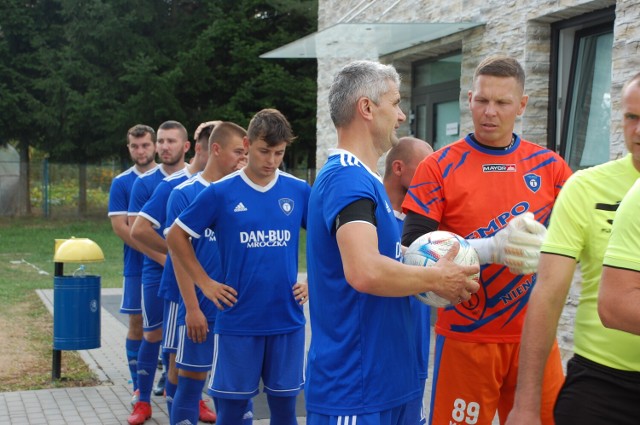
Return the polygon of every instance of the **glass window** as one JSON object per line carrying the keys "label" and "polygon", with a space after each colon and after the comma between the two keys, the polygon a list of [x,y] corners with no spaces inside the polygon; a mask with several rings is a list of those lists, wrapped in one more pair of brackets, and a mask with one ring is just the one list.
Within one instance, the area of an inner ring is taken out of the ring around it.
{"label": "glass window", "polygon": [[454,54],[437,60],[424,63],[414,66],[414,76],[413,87],[419,87],[430,86],[453,80],[459,80],[461,75],[461,66],[462,54]]}
{"label": "glass window", "polygon": [[565,145],[565,158],[572,169],[576,170],[603,163],[609,160],[609,137],[611,109],[611,98],[610,93],[613,32],[581,36],[576,33],[577,53],[575,59],[574,77],[569,88],[571,93],[566,130]]}
{"label": "glass window", "polygon": [[456,141],[460,138],[459,130],[460,110],[460,105],[457,99],[452,101],[436,103],[434,106],[435,126],[433,145],[434,151]]}
{"label": "glass window", "polygon": [[549,121],[549,137],[548,146],[561,154],[574,171],[603,163],[610,159],[611,75],[613,36],[613,24],[615,17],[615,6],[604,9],[552,24],[551,59],[551,75]]}
{"label": "glass window", "polygon": [[447,55],[431,60],[413,64],[413,72],[412,107],[410,116],[411,134],[427,142],[437,149],[459,139],[460,117],[460,88],[461,62],[462,56],[460,52],[453,52]]}

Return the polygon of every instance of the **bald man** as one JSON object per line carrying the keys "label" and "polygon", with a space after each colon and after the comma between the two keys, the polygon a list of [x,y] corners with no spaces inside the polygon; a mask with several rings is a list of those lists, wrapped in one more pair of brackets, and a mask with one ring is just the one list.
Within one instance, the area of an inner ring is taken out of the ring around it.
{"label": "bald man", "polygon": [[387,152],[385,163],[385,170],[383,182],[388,195],[392,203],[392,207],[398,220],[403,220],[403,217],[401,205],[408,190],[411,180],[418,165],[424,158],[433,152],[433,148],[426,142],[417,138],[408,136],[400,138],[398,144]]}
{"label": "bald man", "polygon": [[[401,206],[408,189],[417,166],[424,158],[433,152],[432,147],[423,140],[412,137],[404,137],[387,153],[383,183],[386,191],[391,201],[391,205],[401,234],[405,216],[402,212]],[[420,397],[407,404],[407,411],[405,418],[404,425],[426,424],[426,418],[422,402],[427,375],[430,340],[430,307],[411,297],[411,312],[418,352],[418,371],[422,391]]]}

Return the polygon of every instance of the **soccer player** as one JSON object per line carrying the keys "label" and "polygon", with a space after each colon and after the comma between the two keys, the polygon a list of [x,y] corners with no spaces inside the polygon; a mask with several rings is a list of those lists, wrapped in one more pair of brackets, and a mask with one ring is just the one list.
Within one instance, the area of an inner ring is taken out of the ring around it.
{"label": "soccer player", "polygon": [[[163,237],[168,225],[167,216],[168,200],[173,189],[196,173],[201,171],[206,164],[208,156],[208,137],[217,122],[211,122],[207,125],[200,125],[195,133],[196,137],[194,149],[195,154],[190,164],[183,169],[164,179],[158,184],[151,197],[145,204],[139,214],[133,229],[138,237],[163,248],[162,252],[166,254],[166,242]],[[179,377],[175,365],[175,354],[177,350],[176,326],[178,305],[180,296],[175,277],[173,264],[170,255],[167,254],[160,283],[157,289],[158,302],[152,303],[159,308],[164,304],[162,322],[162,352],[164,363],[167,369],[167,377],[165,383],[166,403],[170,412]],[[215,415],[202,400],[200,404],[200,420],[207,423],[215,422]]]}
{"label": "soccer player", "polygon": [[[410,184],[412,178],[419,163],[427,156],[433,152],[432,147],[424,141],[413,137],[401,137],[396,146],[392,147],[385,159],[385,168],[383,183],[401,233],[405,216],[402,212],[401,206]],[[428,366],[430,343],[430,320],[431,310],[429,306],[412,297],[410,298],[411,312],[414,329],[414,334],[418,350],[418,370],[420,382],[420,396],[408,404],[405,416],[405,425],[425,424],[426,419],[423,406],[424,389],[428,373]]]}
{"label": "soccer player", "polygon": [[[246,167],[205,188],[180,215],[166,237],[172,254],[195,282],[220,310],[217,315],[214,330],[216,342],[209,394],[217,399],[218,421],[223,424],[242,424],[249,400],[259,392],[259,382],[262,377],[270,409],[272,422],[287,425],[296,424],[295,405],[296,397],[303,385],[303,370],[305,323],[302,304],[306,299],[306,284],[297,283],[298,245],[300,228],[306,226],[307,204],[310,188],[307,183],[279,170],[286,148],[294,138],[287,119],[276,109],[262,109],[252,119],[243,143],[248,152],[248,163]],[[218,244],[222,269],[222,281],[213,281],[198,262],[188,237],[200,238],[208,228],[213,230]]]}
{"label": "soccer player", "polygon": [[[510,57],[498,55],[485,58],[476,68],[468,98],[475,132],[431,155],[419,165],[403,204],[406,215],[402,241],[407,246],[420,235],[435,230],[449,231],[465,237],[478,252],[481,265],[480,290],[466,302],[438,310],[430,423],[436,425],[458,423],[491,424],[496,412],[503,422],[511,408],[516,382],[521,331],[530,291],[536,281],[535,273],[540,248],[555,199],[571,172],[566,163],[554,152],[523,139],[513,132],[516,118],[524,112],[528,99],[524,92],[524,71],[518,61]],[[559,350],[556,343],[546,369],[543,420],[545,424],[553,424],[552,407],[563,379],[563,373]]]}
{"label": "soccer player", "polygon": [[[162,351],[163,363],[166,369],[166,379],[164,388],[168,410],[170,412],[177,384],[177,371],[175,367],[175,353],[177,349],[177,343],[175,335],[179,293],[175,279],[173,265],[170,257],[167,253],[166,242],[163,238],[167,215],[167,202],[172,189],[204,168],[208,155],[208,137],[215,122],[208,125],[202,125],[197,128],[194,150],[195,154],[190,164],[159,182],[153,193],[138,214],[132,229],[132,233],[137,240],[141,241],[143,251],[149,255],[158,254],[167,255],[159,284],[154,288],[151,282],[145,286],[148,295],[145,297],[146,313],[149,318],[153,317],[152,323],[157,323],[157,318],[161,318],[160,327],[153,332],[162,333]],[[203,401],[200,405],[200,419],[204,422],[215,422],[215,415]]]}
{"label": "soccer player", "polygon": [[379,158],[397,142],[396,129],[406,118],[400,108],[399,75],[392,66],[368,61],[356,61],[345,66],[335,77],[329,92],[330,113],[338,135],[337,149],[332,149],[312,188],[307,229],[307,255],[312,339],[308,355],[305,394],[308,425],[366,424],[391,425],[403,423],[406,404],[421,396],[417,365],[417,351],[410,314],[409,295],[432,290],[451,301],[468,300],[479,285],[469,277],[479,271],[477,266],[460,267],[452,261],[459,248],[454,248],[432,268],[402,265],[400,235],[391,204],[376,168]]}
{"label": "soccer player", "polygon": [[[582,280],[581,294],[575,317],[574,340],[574,355],[567,365],[567,376],[555,405],[555,421],[556,425],[575,424],[638,424],[637,402],[640,398],[640,337],[603,327],[597,309],[598,289],[603,261],[613,222],[618,222],[616,211],[621,200],[640,176],[640,73],[624,84],[621,102],[625,145],[630,153],[624,157],[598,166],[576,172],[562,190],[555,205],[548,233],[542,248],[537,283],[531,295],[523,331],[517,387],[513,409],[508,418],[508,425],[540,424],[541,394],[549,391],[543,380],[544,361],[555,344],[556,330],[573,278],[576,265],[579,260]],[[633,301],[625,297],[615,298],[616,310]],[[634,205],[634,221],[637,216],[637,205]],[[628,255],[637,255],[637,251],[628,251]],[[617,264],[614,253],[612,267]],[[623,281],[616,281],[616,285],[623,285]]]}
{"label": "soccer player", "polygon": [[133,185],[128,213],[132,239],[136,240],[136,245],[144,254],[142,274],[142,299],[143,337],[138,356],[138,388],[140,392],[140,399],[134,406],[133,411],[128,420],[131,425],[141,424],[151,417],[150,397],[156,368],[160,343],[162,338],[163,304],[157,293],[166,257],[166,245],[158,230],[152,229],[154,236],[149,237],[144,227],[151,227],[150,215],[146,213],[146,217],[139,216],[162,179],[185,169],[184,157],[190,146],[186,130],[183,125],[176,121],[166,121],[158,127],[156,147],[161,164],[137,178]]}
{"label": "soccer player", "polygon": [[[177,321],[178,331],[178,350],[176,358],[176,365],[178,369],[178,388],[175,394],[171,411],[171,423],[196,423],[199,417],[198,410],[198,400],[202,405],[201,394],[208,373],[212,366],[214,347],[214,337],[213,332],[217,310],[215,306],[193,282],[180,266],[173,261],[180,293]],[[209,158],[204,171],[173,189],[168,202],[167,224],[173,223],[177,217],[195,198],[201,191],[212,183],[241,168],[247,163],[243,142],[246,132],[242,127],[230,122],[219,122],[211,134],[209,140]],[[196,257],[209,276],[218,281],[222,281],[222,269],[215,234],[208,228],[202,238],[192,239]],[[252,419],[252,411],[244,413]]]}
{"label": "soccer player", "polygon": [[141,310],[141,288],[142,254],[135,249],[135,244],[130,235],[130,230],[127,219],[127,213],[131,190],[134,182],[137,177],[156,166],[154,162],[156,135],[154,128],[139,123],[127,131],[127,146],[134,165],[114,178],[111,185],[109,196],[108,214],[114,232],[124,243],[123,293],[120,309],[120,313],[129,315],[129,323],[125,346],[127,360],[133,385],[132,405],[137,402],[139,393],[137,383],[137,357],[143,334]]}

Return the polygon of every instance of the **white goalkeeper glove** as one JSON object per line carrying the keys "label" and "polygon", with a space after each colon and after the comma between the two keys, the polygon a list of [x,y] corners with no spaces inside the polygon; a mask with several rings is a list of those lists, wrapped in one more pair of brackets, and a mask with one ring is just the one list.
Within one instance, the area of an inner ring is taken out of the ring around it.
{"label": "white goalkeeper glove", "polygon": [[506,265],[513,274],[528,274],[536,272],[540,254],[540,249],[546,234],[546,228],[536,220],[531,212],[527,212],[516,217],[508,223],[506,227],[497,232],[493,237],[467,240],[476,250],[481,264],[493,263]]}

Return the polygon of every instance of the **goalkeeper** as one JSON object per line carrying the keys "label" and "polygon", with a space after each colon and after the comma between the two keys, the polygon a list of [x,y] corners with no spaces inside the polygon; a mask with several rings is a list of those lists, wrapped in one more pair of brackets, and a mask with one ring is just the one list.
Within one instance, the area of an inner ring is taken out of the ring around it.
{"label": "goalkeeper", "polygon": [[[512,405],[515,389],[521,333],[529,294],[535,283],[539,253],[554,202],[561,188],[572,172],[566,163],[554,152],[523,139],[514,132],[515,120],[524,112],[528,98],[524,93],[524,71],[516,60],[503,55],[485,58],[476,69],[468,96],[474,132],[432,154],[419,165],[402,206],[406,215],[401,244],[407,246],[422,234],[436,229],[454,232],[465,237],[478,252],[481,263],[481,288],[468,301],[439,310],[435,327],[436,341],[432,394],[429,422],[433,424],[465,423],[481,425],[491,424],[497,411],[503,423]],[[564,378],[558,347],[556,343],[547,364],[543,397],[542,424],[553,424],[553,404]]]}

